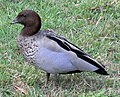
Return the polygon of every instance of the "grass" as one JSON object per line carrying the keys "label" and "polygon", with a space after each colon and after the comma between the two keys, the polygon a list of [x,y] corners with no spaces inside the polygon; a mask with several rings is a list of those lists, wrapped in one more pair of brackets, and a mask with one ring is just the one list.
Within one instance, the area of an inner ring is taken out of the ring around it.
{"label": "grass", "polygon": [[[0,0],[0,97],[119,97],[120,95],[120,1],[118,0],[27,0]],[[53,29],[57,34],[62,35],[81,48],[87,52],[97,60],[105,65],[107,70],[110,75],[108,76],[103,76],[93,73],[85,72],[80,74],[64,75],[60,75],[59,85],[56,89],[53,84],[53,77],[51,77],[47,89],[44,84],[46,77],[44,72],[40,70],[36,70],[33,66],[27,64],[23,58],[19,53],[16,43],[15,38],[18,35],[23,26],[19,25],[10,25],[10,23],[22,9],[31,9],[37,12],[41,16],[42,20],[42,29]]]}

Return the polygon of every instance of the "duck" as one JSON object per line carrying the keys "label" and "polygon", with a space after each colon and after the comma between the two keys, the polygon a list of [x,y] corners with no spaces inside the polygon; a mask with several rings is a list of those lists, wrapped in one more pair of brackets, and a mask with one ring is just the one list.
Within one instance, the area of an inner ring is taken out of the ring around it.
{"label": "duck", "polygon": [[11,23],[12,24],[21,24],[24,26],[19,34],[16,39],[16,42],[21,54],[24,56],[25,60],[31,64],[33,64],[35,67],[40,69],[46,72],[47,82],[49,81],[50,74],[55,74],[53,75],[62,74],[68,74],[86,72],[94,72],[98,74],[105,75],[109,75],[105,69],[105,66],[94,59],[88,54],[81,49],[79,47],[72,43],[62,36],[57,35],[54,31],[50,30],[41,30],[41,25],[42,25],[40,16],[34,11],[32,10],[22,10]]}

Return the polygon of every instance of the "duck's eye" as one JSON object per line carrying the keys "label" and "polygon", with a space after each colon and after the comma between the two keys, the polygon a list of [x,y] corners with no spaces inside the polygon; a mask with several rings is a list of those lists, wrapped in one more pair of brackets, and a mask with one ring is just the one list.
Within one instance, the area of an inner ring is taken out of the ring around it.
{"label": "duck's eye", "polygon": [[24,15],[23,13],[23,17],[26,17],[25,13]]}
{"label": "duck's eye", "polygon": [[22,17],[26,17],[26,14],[20,14],[17,16]]}

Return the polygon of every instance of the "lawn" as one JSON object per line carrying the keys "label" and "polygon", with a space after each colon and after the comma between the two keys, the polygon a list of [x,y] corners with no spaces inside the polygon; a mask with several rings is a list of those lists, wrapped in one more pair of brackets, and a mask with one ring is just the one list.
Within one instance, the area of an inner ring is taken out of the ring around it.
{"label": "lawn", "polygon": [[[120,0],[0,0],[0,97],[120,97]],[[25,62],[16,45],[16,37],[19,33],[23,26],[19,25],[11,25],[10,23],[16,16],[19,12],[25,9],[31,9],[37,12],[41,16],[42,20],[42,30],[49,29],[54,30],[57,34],[66,37],[70,41],[75,44],[88,53],[95,59],[105,65],[106,69],[110,75],[108,76],[104,76],[93,73],[88,72],[84,72],[79,74],[61,75],[60,76],[58,84],[58,88],[54,86],[53,76],[51,76],[50,80],[47,87],[43,86],[46,78],[45,74],[42,70],[38,70],[33,66]]]}

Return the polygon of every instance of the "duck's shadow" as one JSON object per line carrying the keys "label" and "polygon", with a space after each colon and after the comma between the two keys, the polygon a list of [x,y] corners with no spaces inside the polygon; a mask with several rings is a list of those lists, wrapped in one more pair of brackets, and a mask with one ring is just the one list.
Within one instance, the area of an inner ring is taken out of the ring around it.
{"label": "duck's shadow", "polygon": [[69,91],[74,90],[78,92],[86,92],[99,90],[106,86],[105,84],[104,77],[105,76],[100,76],[96,74],[84,73],[80,73],[82,74],[76,74],[60,75],[59,78],[58,84],[56,87],[54,84],[53,77],[51,77],[49,82],[46,87],[43,83],[41,83],[43,84],[39,83],[40,88],[43,88],[41,89],[46,91],[47,89],[50,90],[56,89],[59,90],[67,90]]}

